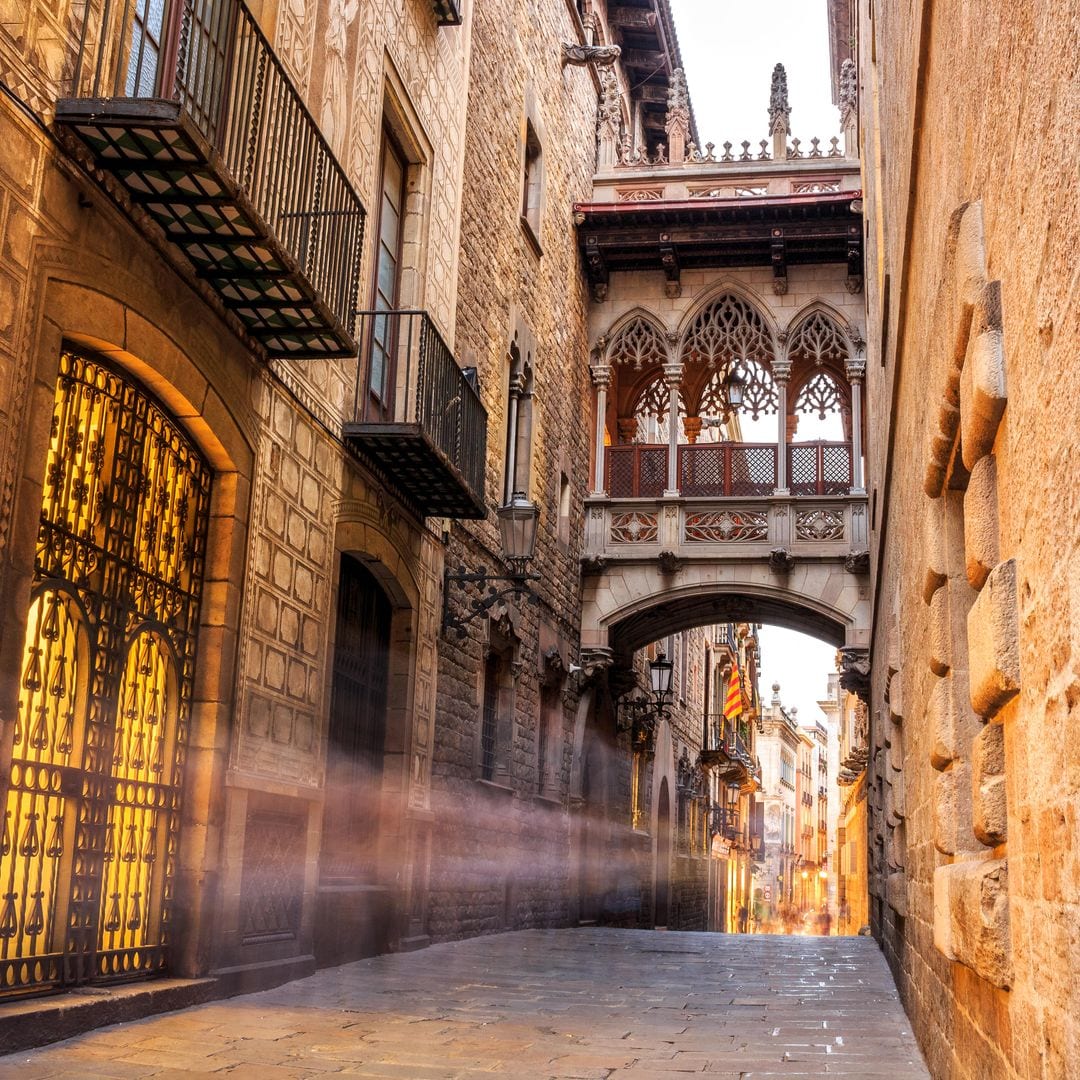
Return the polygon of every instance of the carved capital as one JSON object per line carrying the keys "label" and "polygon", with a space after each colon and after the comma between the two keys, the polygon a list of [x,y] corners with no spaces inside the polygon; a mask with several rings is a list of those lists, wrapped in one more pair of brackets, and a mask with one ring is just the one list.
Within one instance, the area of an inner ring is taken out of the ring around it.
{"label": "carved capital", "polygon": [[850,381],[861,380],[865,377],[866,367],[866,357],[861,355],[845,359],[845,373]]}
{"label": "carved capital", "polygon": [[771,370],[774,381],[778,384],[787,382],[790,378],[792,367],[792,362],[788,359],[773,359],[771,363]]}
{"label": "carved capital", "polygon": [[595,386],[599,389],[605,389],[609,386],[612,372],[610,366],[605,364],[590,366],[590,375]]}

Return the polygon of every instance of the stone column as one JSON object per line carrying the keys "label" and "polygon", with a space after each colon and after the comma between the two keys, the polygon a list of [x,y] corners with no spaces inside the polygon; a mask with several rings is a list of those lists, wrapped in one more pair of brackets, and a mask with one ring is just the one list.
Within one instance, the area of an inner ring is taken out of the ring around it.
{"label": "stone column", "polygon": [[[605,452],[604,439],[607,404],[607,390],[611,376],[611,367],[604,363],[590,367],[591,376],[597,390],[596,406],[595,459],[595,468],[593,488],[591,495],[595,497],[605,497]],[[600,345],[601,355],[603,351],[603,341]]]}
{"label": "stone column", "polygon": [[788,486],[786,449],[788,438],[788,424],[787,417],[788,409],[787,386],[791,370],[791,362],[787,359],[777,359],[772,362],[772,374],[777,389],[778,407],[778,427],[776,488],[774,495],[785,496],[790,494]]}
{"label": "stone column", "polygon": [[664,366],[664,378],[669,390],[668,425],[669,425],[667,487],[663,497],[676,497],[680,494],[679,490],[678,465],[677,457],[678,451],[679,419],[678,410],[682,371],[680,363],[669,363]]}
{"label": "stone column", "polygon": [[861,397],[862,381],[865,375],[866,361],[862,355],[845,360],[845,368],[851,389],[852,417],[852,463],[853,467],[851,495],[866,495],[863,475],[861,419]]}

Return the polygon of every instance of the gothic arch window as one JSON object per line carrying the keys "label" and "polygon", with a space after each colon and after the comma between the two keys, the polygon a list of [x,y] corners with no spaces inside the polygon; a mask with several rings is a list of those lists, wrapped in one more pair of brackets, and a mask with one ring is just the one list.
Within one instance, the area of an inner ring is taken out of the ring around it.
{"label": "gothic arch window", "polygon": [[[631,424],[625,426],[622,432],[620,441],[652,444],[668,442],[670,390],[662,374],[658,372],[655,376],[647,381],[636,394],[631,411]],[[678,412],[680,426],[687,415],[685,399],[680,391]]]}
{"label": "gothic arch window", "polygon": [[764,318],[753,304],[734,293],[724,293],[708,303],[693,319],[683,335],[680,352],[683,364],[698,364],[724,369],[737,362],[751,360],[761,365],[770,365],[775,353],[772,336]]}
{"label": "gothic arch window", "polygon": [[836,320],[822,310],[814,310],[800,321],[789,337],[788,346],[788,357],[794,361],[804,360],[816,366],[828,364],[839,365],[851,355],[849,342]]}
{"label": "gothic arch window", "polygon": [[190,716],[211,478],[210,468],[179,427],[137,382],[92,356],[66,351],[61,355],[41,506],[32,600],[27,619],[20,691],[0,849],[0,988],[17,992],[158,973],[168,965],[187,735]]}
{"label": "gothic arch window", "polygon": [[638,371],[653,365],[660,366],[668,362],[665,340],[659,329],[651,322],[641,316],[637,316],[622,326],[613,338],[609,351],[610,363],[616,366],[628,366]]}

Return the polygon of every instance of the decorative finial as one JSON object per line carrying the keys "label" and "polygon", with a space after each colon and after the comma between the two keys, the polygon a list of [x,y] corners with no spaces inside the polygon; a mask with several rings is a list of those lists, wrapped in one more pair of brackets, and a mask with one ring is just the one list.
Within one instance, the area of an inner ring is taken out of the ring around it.
{"label": "decorative finial", "polygon": [[673,164],[681,164],[685,159],[686,142],[689,134],[689,102],[685,74],[682,68],[675,68],[669,83],[665,129],[668,141],[668,160]]}
{"label": "decorative finial", "polygon": [[773,69],[769,104],[770,134],[776,135],[781,129],[786,136],[790,129],[790,117],[791,109],[788,99],[788,93],[786,71],[783,64],[777,63]]}

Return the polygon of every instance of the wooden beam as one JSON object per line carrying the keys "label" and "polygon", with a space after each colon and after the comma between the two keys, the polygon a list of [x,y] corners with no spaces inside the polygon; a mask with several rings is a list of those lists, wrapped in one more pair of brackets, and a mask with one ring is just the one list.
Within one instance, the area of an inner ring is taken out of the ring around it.
{"label": "wooden beam", "polygon": [[641,50],[627,50],[622,53],[622,62],[628,68],[650,72],[662,70],[666,70],[668,59],[665,52]]}
{"label": "wooden beam", "polygon": [[621,7],[616,6],[609,10],[608,20],[611,26],[620,28],[635,29],[655,29],[657,18],[655,11],[639,8]]}

